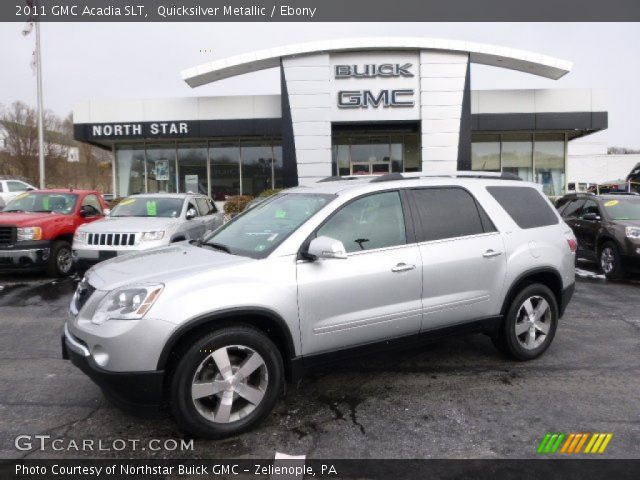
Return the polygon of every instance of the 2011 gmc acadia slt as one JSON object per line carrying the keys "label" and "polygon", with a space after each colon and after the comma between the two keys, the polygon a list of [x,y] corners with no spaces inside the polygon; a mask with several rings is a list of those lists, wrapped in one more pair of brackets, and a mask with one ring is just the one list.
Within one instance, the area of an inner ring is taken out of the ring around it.
{"label": "2011 gmc acadia slt", "polygon": [[107,395],[125,405],[158,406],[168,404],[180,427],[196,437],[220,438],[246,431],[267,416],[284,389],[285,380],[293,381],[314,364],[385,345],[404,344],[420,339],[471,330],[487,333],[500,351],[517,360],[531,360],[541,355],[550,345],[574,288],[575,237],[537,185],[512,179],[508,174],[482,175],[475,172],[458,172],[450,175],[400,174],[348,179],[330,178],[313,185],[289,189],[250,209],[200,241],[184,242],[107,261],[90,269],[75,292],[63,336],[63,354],[101,386]]}

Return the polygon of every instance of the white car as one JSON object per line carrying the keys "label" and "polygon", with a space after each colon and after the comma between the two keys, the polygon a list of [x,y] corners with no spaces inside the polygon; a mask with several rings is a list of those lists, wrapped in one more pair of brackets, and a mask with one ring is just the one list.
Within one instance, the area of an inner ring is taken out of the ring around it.
{"label": "white car", "polygon": [[11,200],[20,194],[28,191],[37,190],[37,188],[32,185],[26,183],[22,181],[15,179],[0,179],[0,208],[3,208]]}
{"label": "white car", "polygon": [[74,263],[79,271],[85,270],[92,265],[106,259],[125,254],[167,245],[179,241],[199,239],[206,233],[214,230],[223,224],[223,214],[219,212],[210,197],[197,194],[142,194],[128,197],[121,201],[109,214],[105,219],[81,226],[74,235],[72,250]]}

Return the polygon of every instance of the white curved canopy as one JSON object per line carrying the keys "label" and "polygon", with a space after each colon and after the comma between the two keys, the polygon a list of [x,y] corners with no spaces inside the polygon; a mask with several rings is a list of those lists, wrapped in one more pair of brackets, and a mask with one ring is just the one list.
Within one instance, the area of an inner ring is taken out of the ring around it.
{"label": "white curved canopy", "polygon": [[552,79],[559,79],[571,70],[572,62],[532,52],[479,43],[418,37],[381,37],[379,38],[355,38],[294,44],[247,53],[199,65],[181,72],[182,79],[191,87],[195,87],[238,75],[280,66],[281,58],[318,53],[381,50],[436,50],[469,53],[471,62],[515,70]]}

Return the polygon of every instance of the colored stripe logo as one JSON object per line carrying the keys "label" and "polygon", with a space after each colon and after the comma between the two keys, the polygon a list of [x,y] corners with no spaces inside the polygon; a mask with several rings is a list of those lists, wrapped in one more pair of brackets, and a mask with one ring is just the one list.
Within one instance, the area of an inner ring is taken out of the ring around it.
{"label": "colored stripe logo", "polygon": [[603,454],[612,438],[613,433],[579,433],[575,432],[567,434],[558,432],[554,433],[553,432],[545,434],[538,446],[537,451],[538,454],[578,454],[582,453],[587,454]]}

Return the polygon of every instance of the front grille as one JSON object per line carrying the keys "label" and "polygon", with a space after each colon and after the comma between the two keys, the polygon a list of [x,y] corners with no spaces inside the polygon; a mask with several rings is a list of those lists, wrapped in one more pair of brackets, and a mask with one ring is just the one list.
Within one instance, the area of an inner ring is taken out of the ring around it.
{"label": "front grille", "polygon": [[8,245],[16,243],[17,228],[13,226],[0,226],[0,245]]}
{"label": "front grille", "polygon": [[136,243],[136,234],[132,233],[88,233],[87,242],[89,245],[108,246],[134,246]]}
{"label": "front grille", "polygon": [[79,283],[76,291],[74,296],[75,308],[76,312],[79,312],[89,299],[96,289],[86,281],[84,280]]}

